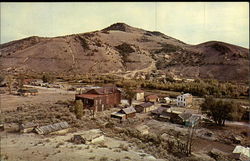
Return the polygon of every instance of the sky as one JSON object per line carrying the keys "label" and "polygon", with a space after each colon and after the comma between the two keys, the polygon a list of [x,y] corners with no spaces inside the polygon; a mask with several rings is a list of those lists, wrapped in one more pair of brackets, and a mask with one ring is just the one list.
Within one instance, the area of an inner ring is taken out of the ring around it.
{"label": "sky", "polygon": [[189,44],[197,44],[209,41],[221,41],[249,48],[249,2],[63,2],[59,3],[43,2],[25,2],[8,3],[1,3],[1,44],[14,40],[20,39],[31,36],[52,37],[81,33],[100,30],[118,22],[122,22],[134,27],[140,28],[151,31],[159,31],[167,35],[178,39]]}

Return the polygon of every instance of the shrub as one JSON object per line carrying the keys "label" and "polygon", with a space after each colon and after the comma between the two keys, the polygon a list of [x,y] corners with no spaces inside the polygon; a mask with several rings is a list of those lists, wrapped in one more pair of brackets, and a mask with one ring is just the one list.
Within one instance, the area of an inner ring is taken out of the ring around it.
{"label": "shrub", "polygon": [[81,119],[83,115],[83,104],[81,100],[76,100],[75,105],[75,112],[77,119]]}
{"label": "shrub", "polygon": [[108,161],[108,158],[106,157],[102,157],[101,156],[100,161]]}

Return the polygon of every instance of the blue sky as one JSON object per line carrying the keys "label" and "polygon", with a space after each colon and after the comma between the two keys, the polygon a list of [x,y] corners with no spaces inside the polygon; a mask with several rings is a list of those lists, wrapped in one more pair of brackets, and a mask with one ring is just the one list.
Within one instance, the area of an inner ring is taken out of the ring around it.
{"label": "blue sky", "polygon": [[246,2],[90,2],[86,2],[40,3],[1,3],[1,43],[3,43],[31,36],[52,37],[100,30],[116,22],[123,22],[131,26],[141,28],[152,31],[159,31],[169,36],[173,37],[190,44],[198,44],[207,41],[218,40],[249,48],[249,4]]}

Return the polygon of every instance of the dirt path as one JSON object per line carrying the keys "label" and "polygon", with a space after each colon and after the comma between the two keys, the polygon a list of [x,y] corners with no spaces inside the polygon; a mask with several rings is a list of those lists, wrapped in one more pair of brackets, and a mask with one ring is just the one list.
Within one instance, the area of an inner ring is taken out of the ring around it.
{"label": "dirt path", "polygon": [[147,73],[148,72],[154,69],[155,69],[155,63],[152,61],[150,65],[148,67],[138,70],[131,71],[127,71],[126,74],[123,75],[124,78],[129,78],[134,77],[136,73],[141,72]]}

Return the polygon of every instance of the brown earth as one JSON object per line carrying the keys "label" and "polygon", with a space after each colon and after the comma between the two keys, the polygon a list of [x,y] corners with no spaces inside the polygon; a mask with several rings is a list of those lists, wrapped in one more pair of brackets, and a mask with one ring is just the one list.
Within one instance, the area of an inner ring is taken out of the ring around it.
{"label": "brown earth", "polygon": [[[133,77],[137,72],[150,73],[153,69],[158,69],[170,74],[181,77],[198,78],[212,78],[222,80],[228,80],[247,81],[249,70],[248,60],[249,50],[245,48],[222,42],[212,41],[196,45],[190,45],[156,31],[152,32],[130,26],[123,23],[117,23],[100,31],[49,38],[38,37],[36,36],[1,44],[0,49],[1,53],[0,58],[0,67],[1,71],[19,71],[49,72],[72,73],[110,73]],[[132,74],[123,74],[127,72]]]}

